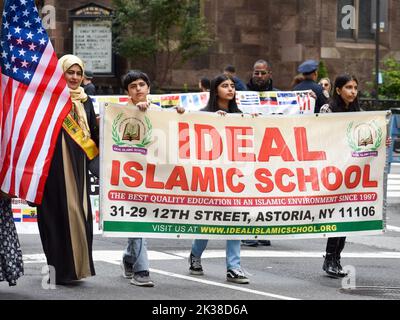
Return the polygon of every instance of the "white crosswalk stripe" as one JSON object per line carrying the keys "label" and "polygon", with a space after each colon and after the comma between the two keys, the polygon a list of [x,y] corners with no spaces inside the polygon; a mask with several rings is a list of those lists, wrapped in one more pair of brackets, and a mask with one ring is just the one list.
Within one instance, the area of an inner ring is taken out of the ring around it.
{"label": "white crosswalk stripe", "polygon": [[400,174],[394,174],[394,173],[388,175],[387,194],[387,198],[392,199],[398,198],[400,201]]}

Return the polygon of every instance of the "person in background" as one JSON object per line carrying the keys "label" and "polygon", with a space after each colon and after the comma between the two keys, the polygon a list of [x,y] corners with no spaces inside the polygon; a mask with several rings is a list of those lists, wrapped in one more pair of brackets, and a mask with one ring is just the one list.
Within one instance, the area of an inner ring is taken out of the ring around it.
{"label": "person in background", "polygon": [[319,85],[323,88],[323,92],[325,96],[325,97],[329,98],[331,95],[332,87],[331,80],[328,78],[321,78],[319,82]]}
{"label": "person in background", "polygon": [[305,80],[303,74],[297,74],[293,79],[291,84],[290,86],[292,89],[298,85],[300,83]]}
{"label": "person in background", "polygon": [[254,64],[253,69],[252,76],[246,88],[250,91],[256,91],[260,92],[271,91],[278,91],[273,87],[272,70],[271,65],[267,61],[263,60],[257,60]]}
{"label": "person in background", "polygon": [[[96,275],[92,256],[93,224],[90,196],[90,181],[88,167],[88,162],[98,155],[99,134],[93,104],[81,86],[84,72],[84,64],[79,57],[72,55],[65,55],[58,60],[63,72],[70,92],[72,103],[72,108],[64,121],[63,126],[57,138],[55,149],[44,191],[42,203],[37,206],[38,223],[40,235],[50,272],[50,281],[55,278],[56,284],[67,284],[73,281]],[[75,139],[77,133],[83,138],[79,141]]]}
{"label": "person in background", "polygon": [[89,70],[85,70],[83,81],[82,80],[82,85],[86,94],[92,96],[96,95],[96,88],[92,81],[93,79],[93,72]]}
{"label": "person in background", "polygon": [[224,68],[223,73],[228,76],[229,76],[233,79],[235,83],[235,87],[236,91],[245,91],[247,90],[247,86],[245,85],[241,79],[236,76],[236,70],[234,66],[232,65],[228,65]]}
{"label": "person in background", "polygon": [[[255,62],[253,66],[253,70],[252,77],[247,85],[248,90],[253,91],[263,92],[268,91],[274,91],[278,90],[273,87],[272,72],[271,65],[267,61],[260,59]],[[265,246],[271,246],[271,240],[242,240],[242,244],[246,246],[255,247],[260,246],[258,245]]]}
{"label": "person in background", "polygon": [[204,77],[200,79],[199,84],[199,88],[201,91],[202,92],[209,92],[210,90],[210,80],[208,78]]}
{"label": "person in background", "polygon": [[298,72],[304,75],[304,80],[297,85],[292,89],[295,91],[299,91],[312,90],[316,94],[315,113],[319,113],[320,108],[327,103],[327,98],[324,94],[321,86],[317,84],[318,74],[318,67],[319,65],[317,61],[313,60],[307,60],[301,64],[298,68]]}
{"label": "person in background", "polygon": [[[207,106],[200,111],[215,112],[223,116],[224,116],[230,113],[242,113],[236,103],[235,88],[235,84],[232,78],[226,75],[222,74],[211,81],[210,97]],[[226,240],[226,262],[227,270],[226,277],[227,281],[239,284],[245,284],[249,283],[249,279],[243,273],[240,263],[240,240]],[[205,249],[209,240],[197,239],[192,242],[192,248],[189,257],[189,272],[193,275],[202,275],[204,274],[201,262],[201,256]]]}

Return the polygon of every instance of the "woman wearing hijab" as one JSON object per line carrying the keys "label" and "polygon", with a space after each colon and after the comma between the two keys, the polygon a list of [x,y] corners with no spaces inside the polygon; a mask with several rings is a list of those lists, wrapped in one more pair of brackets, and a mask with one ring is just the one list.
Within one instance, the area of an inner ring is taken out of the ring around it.
{"label": "woman wearing hijab", "polygon": [[70,92],[72,103],[71,111],[64,120],[62,128],[58,137],[41,205],[37,207],[39,229],[44,252],[46,256],[50,272],[50,280],[55,279],[56,284],[67,284],[72,281],[95,275],[94,265],[92,257],[92,242],[93,236],[92,215],[89,192],[90,184],[88,169],[89,161],[98,156],[98,128],[96,122],[96,117],[92,103],[80,85],[83,79],[84,65],[81,59],[73,55],[65,55],[59,61]]}

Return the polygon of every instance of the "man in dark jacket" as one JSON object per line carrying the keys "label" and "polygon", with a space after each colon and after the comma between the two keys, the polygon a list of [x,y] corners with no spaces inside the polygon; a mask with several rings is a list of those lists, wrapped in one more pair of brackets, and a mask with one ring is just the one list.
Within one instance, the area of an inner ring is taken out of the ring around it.
{"label": "man in dark jacket", "polygon": [[267,91],[274,91],[278,90],[273,87],[272,73],[271,66],[267,61],[263,60],[259,60],[255,62],[253,68],[253,72],[252,77],[247,85],[248,91],[256,91],[260,92]]}
{"label": "man in dark jacket", "polygon": [[312,90],[316,94],[316,98],[315,113],[319,113],[320,109],[323,105],[327,103],[327,99],[323,92],[323,88],[316,82],[318,78],[318,62],[314,60],[307,60],[301,64],[298,68],[298,72],[303,74],[304,80],[294,87],[293,90],[295,91]]}
{"label": "man in dark jacket", "polygon": [[[272,73],[271,66],[267,61],[263,60],[259,60],[255,62],[253,68],[253,72],[252,77],[247,85],[248,90],[251,91],[265,92],[266,91],[278,91],[273,86]],[[242,244],[246,246],[256,247],[260,245],[266,246],[270,246],[271,244],[270,240],[242,240]]]}

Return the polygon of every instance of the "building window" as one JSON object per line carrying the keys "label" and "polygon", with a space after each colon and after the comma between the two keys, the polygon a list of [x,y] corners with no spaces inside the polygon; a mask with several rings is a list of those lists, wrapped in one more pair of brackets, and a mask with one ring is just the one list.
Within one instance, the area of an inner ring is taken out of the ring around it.
{"label": "building window", "polygon": [[373,40],[375,32],[372,26],[372,22],[375,21],[375,9],[372,5],[373,0],[337,0],[337,39],[345,39],[357,41],[368,40]]}

